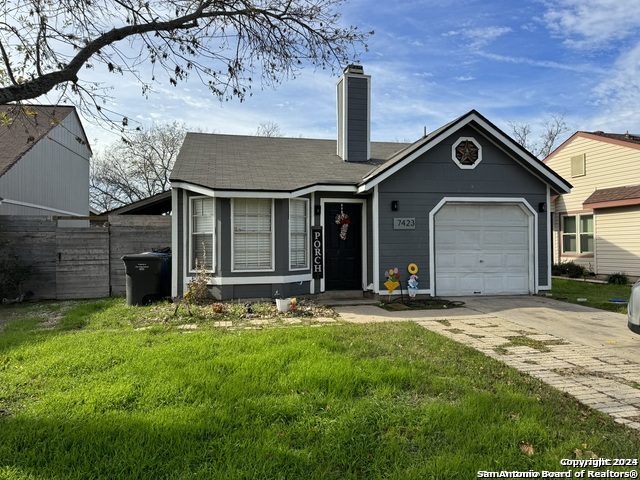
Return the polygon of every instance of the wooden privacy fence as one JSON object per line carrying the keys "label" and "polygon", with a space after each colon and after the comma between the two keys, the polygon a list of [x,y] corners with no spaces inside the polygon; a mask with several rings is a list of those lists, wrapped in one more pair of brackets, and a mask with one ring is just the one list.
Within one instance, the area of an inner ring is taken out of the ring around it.
{"label": "wooden privacy fence", "polygon": [[88,217],[82,220],[75,216],[73,220],[63,217],[52,218],[41,216],[0,216],[0,240],[10,240],[12,254],[20,256],[24,262],[34,266],[34,274],[23,286],[22,291],[32,291],[34,299],[72,299],[105,297],[113,295],[124,295],[126,291],[124,262],[120,259],[123,255],[166,248],[171,246],[171,216],[110,215],[102,217]]}

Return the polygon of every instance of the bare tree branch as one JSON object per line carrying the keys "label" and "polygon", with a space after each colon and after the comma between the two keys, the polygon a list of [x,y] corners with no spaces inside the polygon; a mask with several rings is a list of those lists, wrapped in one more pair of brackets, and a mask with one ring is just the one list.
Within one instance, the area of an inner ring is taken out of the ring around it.
{"label": "bare tree branch", "polygon": [[169,175],[188,129],[184,124],[174,122],[165,124],[157,124],[146,130],[138,131],[127,140],[115,143],[96,155],[92,160],[90,176],[90,204],[96,210],[105,211],[120,207],[170,189]]}
{"label": "bare tree branch", "polygon": [[512,131],[512,135],[515,141],[539,158],[544,159],[552,152],[555,146],[564,133],[568,132],[569,128],[566,122],[564,113],[554,113],[548,115],[541,123],[540,127],[541,131],[537,141],[531,139],[532,131],[532,125],[527,123],[507,122]]}
{"label": "bare tree branch", "polygon": [[173,86],[195,74],[208,88],[212,94],[222,100],[243,99],[250,89],[258,72],[265,84],[274,85],[287,76],[294,76],[306,65],[322,68],[336,68],[355,60],[369,33],[361,33],[356,27],[342,27],[339,8],[345,0],[151,0],[144,2],[137,0],[58,0],[51,2],[36,0],[5,0],[0,23],[0,47],[5,67],[0,72],[0,104],[30,100],[56,90],[61,99],[82,106],[104,120],[100,107],[109,98],[103,86],[84,79],[83,70],[103,67],[111,73],[131,75],[141,84],[143,95],[147,95],[161,75]]}

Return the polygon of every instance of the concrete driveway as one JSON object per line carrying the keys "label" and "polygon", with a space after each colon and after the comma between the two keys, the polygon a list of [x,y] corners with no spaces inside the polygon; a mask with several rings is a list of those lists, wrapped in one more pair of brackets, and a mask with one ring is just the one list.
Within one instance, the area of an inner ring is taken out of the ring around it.
{"label": "concrete driveway", "polygon": [[[409,310],[389,312],[373,305],[334,307],[345,321],[361,323],[400,321],[413,321],[427,329],[479,350],[487,355],[533,376],[552,386],[573,396],[586,405],[612,416],[615,421],[640,431],[640,336],[627,329],[627,316],[563,302],[545,297],[514,296],[510,297],[464,297],[455,299],[465,302],[464,307],[441,310]],[[515,337],[526,337],[530,343],[524,344],[511,341]]]}
{"label": "concrete driveway", "polygon": [[424,321],[440,319],[482,319],[497,318],[546,333],[555,337],[583,345],[603,348],[631,361],[640,363],[640,335],[635,334],[628,329],[626,315],[609,312],[565,302],[542,296],[477,296],[473,297],[456,297],[451,300],[459,300],[465,303],[464,307],[447,310],[420,310],[389,312],[375,306],[356,306],[335,308],[344,319],[357,322],[369,321],[373,322],[405,320]]}
{"label": "concrete driveway", "polygon": [[631,332],[627,326],[627,315],[615,313],[560,301],[545,297],[529,296],[511,296],[509,297],[469,297],[461,298],[467,310],[501,318],[573,342],[595,347],[601,347],[629,360],[640,363],[640,335]]}
{"label": "concrete driveway", "polygon": [[[334,307],[343,319],[350,322],[364,323],[394,321],[414,321],[425,328],[474,348],[573,396],[583,403],[612,416],[615,421],[640,431],[640,336],[628,331],[626,315],[613,313],[563,302],[546,297],[528,296],[501,296],[497,297],[464,297],[455,299],[465,302],[464,307],[442,310],[421,310],[388,312],[374,305]],[[526,337],[527,343],[513,342],[514,337]]]}

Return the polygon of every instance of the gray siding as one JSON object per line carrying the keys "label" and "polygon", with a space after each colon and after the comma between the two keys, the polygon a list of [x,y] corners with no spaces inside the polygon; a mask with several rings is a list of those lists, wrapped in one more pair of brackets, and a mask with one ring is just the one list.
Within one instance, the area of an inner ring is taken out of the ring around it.
{"label": "gray siding", "polygon": [[348,77],[347,115],[346,123],[347,135],[347,159],[351,162],[361,162],[368,161],[367,151],[368,147],[369,109],[368,93],[369,77]]}
{"label": "gray siding", "polygon": [[[274,270],[264,271],[232,272],[232,231],[231,206],[232,198],[215,198],[215,214],[216,218],[214,247],[216,251],[216,264],[213,276],[226,282],[250,277],[271,276],[303,275],[311,273],[309,269],[289,271],[289,199],[274,199]],[[236,285],[213,285],[210,290],[216,299],[248,298],[273,298],[277,290],[281,296],[301,295],[310,293],[310,281],[301,283],[288,283]],[[188,207],[190,198],[203,196],[180,190],[178,196],[179,212],[185,212],[184,221],[178,221],[178,250],[175,254],[174,266],[178,268],[178,295],[183,295],[187,286],[183,283],[184,271],[189,279],[196,275],[188,272],[190,219]],[[313,215],[313,206],[311,206],[311,215]]]}
{"label": "gray siding", "polygon": [[[419,265],[420,288],[426,289],[432,285],[429,276],[429,212],[445,197],[512,197],[525,198],[536,211],[540,202],[546,202],[546,185],[489,141],[477,130],[467,127],[433,148],[379,185],[380,272],[377,272],[381,286],[386,281],[384,271],[397,266],[406,275],[406,266],[411,263]],[[452,161],[452,147],[459,137],[475,137],[482,146],[482,162],[474,169],[462,170]],[[538,231],[539,285],[547,285],[548,266],[546,213],[538,216]],[[393,230],[393,217],[416,217],[416,230]],[[399,211],[391,212],[391,200],[399,200]]]}
{"label": "gray siding", "polygon": [[11,200],[42,206],[44,208],[36,208],[3,202],[0,206],[0,215],[89,215],[89,165],[90,151],[88,146],[79,142],[78,138],[84,139],[84,134],[75,114],[71,114],[59,125],[29,150],[19,162],[0,178],[0,197]]}

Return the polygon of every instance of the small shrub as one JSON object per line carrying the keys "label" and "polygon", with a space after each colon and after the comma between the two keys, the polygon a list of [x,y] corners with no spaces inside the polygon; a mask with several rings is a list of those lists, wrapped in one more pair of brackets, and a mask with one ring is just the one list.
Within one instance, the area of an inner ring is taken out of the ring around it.
{"label": "small shrub", "polygon": [[585,276],[585,268],[581,265],[577,264],[573,262],[567,262],[567,275],[571,278],[577,278]]}
{"label": "small shrub", "polygon": [[627,285],[629,282],[629,278],[627,274],[623,272],[615,272],[617,273],[610,274],[607,278],[607,283],[611,284],[620,285]]}
{"label": "small shrub", "polygon": [[591,277],[595,275],[591,268],[587,268],[583,266],[572,261],[567,262],[563,262],[559,264],[554,264],[552,267],[552,275],[557,276],[564,276],[572,278]]}
{"label": "small shrub", "polygon": [[207,303],[211,300],[212,296],[208,286],[211,277],[206,268],[206,249],[203,241],[203,256],[201,264],[196,258],[196,276],[189,282],[186,293],[184,295],[185,302],[191,305],[202,305]]}

